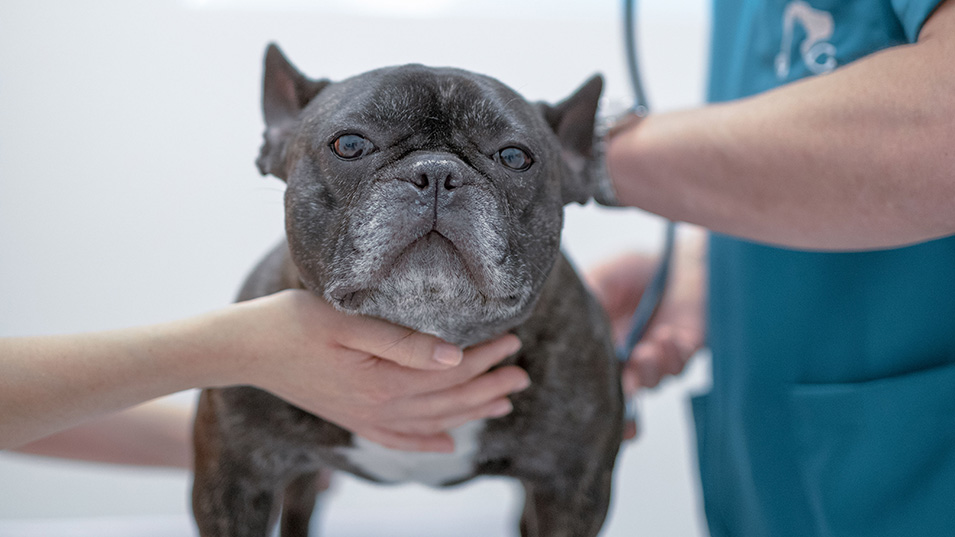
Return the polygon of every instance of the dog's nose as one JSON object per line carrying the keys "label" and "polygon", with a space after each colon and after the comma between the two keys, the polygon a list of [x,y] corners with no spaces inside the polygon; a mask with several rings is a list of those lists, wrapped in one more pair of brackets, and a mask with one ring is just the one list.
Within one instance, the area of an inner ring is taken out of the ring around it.
{"label": "dog's nose", "polygon": [[450,191],[462,186],[463,180],[460,165],[453,157],[435,156],[429,156],[420,158],[412,164],[406,177],[400,178],[412,184],[421,190],[428,190],[433,187],[437,189]]}

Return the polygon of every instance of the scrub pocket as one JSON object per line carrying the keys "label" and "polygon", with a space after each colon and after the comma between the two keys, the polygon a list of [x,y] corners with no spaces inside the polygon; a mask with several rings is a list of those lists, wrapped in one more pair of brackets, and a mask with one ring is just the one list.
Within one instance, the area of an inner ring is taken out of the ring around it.
{"label": "scrub pocket", "polygon": [[905,375],[860,383],[796,385],[791,392],[791,406],[799,468],[820,535],[837,536],[955,536],[955,363]]}

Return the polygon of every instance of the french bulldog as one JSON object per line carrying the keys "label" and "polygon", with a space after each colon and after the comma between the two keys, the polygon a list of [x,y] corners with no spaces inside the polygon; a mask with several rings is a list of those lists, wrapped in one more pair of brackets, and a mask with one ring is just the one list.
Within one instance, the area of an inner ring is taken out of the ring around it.
{"label": "french bulldog", "polygon": [[263,104],[266,128],[257,168],[286,181],[286,238],[255,268],[238,296],[241,301],[295,287],[316,293],[341,311],[377,317],[466,347],[511,331],[524,343],[521,350],[503,362],[523,367],[531,377],[531,388],[511,396],[514,411],[505,417],[470,423],[451,432],[458,448],[450,454],[400,452],[377,445],[261,390],[242,386],[203,390],[195,423],[194,514],[202,537],[265,537],[280,515],[283,537],[306,536],[320,475],[336,468],[378,482],[416,481],[438,486],[458,484],[480,475],[508,476],[520,480],[527,494],[519,529],[523,537],[594,536],[600,531],[608,509],[613,468],[622,437],[623,397],[607,319],[559,250],[564,204],[588,201],[594,189],[587,170],[593,155],[593,126],[603,79],[596,75],[560,104],[530,103],[495,79],[459,69],[409,65],[379,69],[337,82],[308,79],[293,67],[274,44],[266,50]]}

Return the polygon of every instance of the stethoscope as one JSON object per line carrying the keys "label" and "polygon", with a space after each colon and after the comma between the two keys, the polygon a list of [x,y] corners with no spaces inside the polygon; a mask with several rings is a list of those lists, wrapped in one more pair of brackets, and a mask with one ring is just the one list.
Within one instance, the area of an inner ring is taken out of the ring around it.
{"label": "stethoscope", "polygon": [[[630,328],[623,343],[616,351],[618,360],[623,364],[627,361],[636,346],[645,334],[650,323],[661,303],[665,291],[673,253],[676,223],[672,221],[667,221],[664,237],[664,242],[659,263],[651,280],[644,290],[637,307],[631,319]],[[623,0],[624,44],[634,101],[631,112],[642,117],[648,115],[649,107],[640,76],[636,38],[636,0]],[[637,420],[635,400],[627,401],[626,418]]]}

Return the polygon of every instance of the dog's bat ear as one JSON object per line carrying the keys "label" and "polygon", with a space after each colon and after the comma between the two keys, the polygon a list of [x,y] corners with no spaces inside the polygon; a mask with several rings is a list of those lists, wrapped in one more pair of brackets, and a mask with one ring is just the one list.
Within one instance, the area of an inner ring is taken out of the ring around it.
{"label": "dog's bat ear", "polygon": [[300,112],[320,91],[330,83],[328,80],[312,80],[301,74],[286,58],[277,45],[273,43],[267,46],[264,62],[263,95],[263,110],[266,127],[263,144],[256,163],[260,172],[264,175],[271,174],[284,180],[287,176],[286,161],[286,154],[288,142],[298,122]]}
{"label": "dog's bat ear", "polygon": [[603,88],[603,78],[599,75],[594,75],[569,97],[555,105],[544,104],[542,108],[545,119],[556,134],[561,144],[563,158],[570,168],[571,173],[563,179],[562,186],[563,200],[565,204],[572,202],[584,204],[593,196],[596,187],[594,178],[591,173],[594,156],[594,130],[599,99]]}

